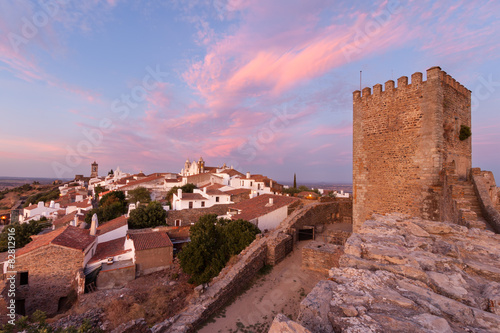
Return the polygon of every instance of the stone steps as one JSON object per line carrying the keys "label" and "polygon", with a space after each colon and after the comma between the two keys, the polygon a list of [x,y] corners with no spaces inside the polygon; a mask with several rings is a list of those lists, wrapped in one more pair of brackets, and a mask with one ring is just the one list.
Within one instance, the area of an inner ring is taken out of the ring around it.
{"label": "stone steps", "polygon": [[477,198],[474,190],[473,185],[470,181],[459,181],[452,185],[452,197],[458,201],[458,207],[468,209],[474,212],[477,216],[476,221],[469,221],[472,227],[476,227],[481,229],[485,229],[486,222],[483,217],[481,208]]}

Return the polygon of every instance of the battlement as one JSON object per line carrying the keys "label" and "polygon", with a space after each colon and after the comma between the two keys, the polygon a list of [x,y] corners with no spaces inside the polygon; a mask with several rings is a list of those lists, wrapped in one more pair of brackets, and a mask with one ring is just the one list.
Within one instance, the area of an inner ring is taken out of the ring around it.
{"label": "battlement", "polygon": [[383,97],[397,93],[404,93],[404,90],[417,88],[424,85],[431,81],[433,82],[438,81],[451,87],[461,94],[467,96],[472,92],[466,88],[455,79],[437,66],[429,68],[426,72],[427,80],[423,81],[423,75],[421,72],[417,72],[411,75],[411,83],[408,82],[408,76],[403,76],[397,79],[397,87],[395,86],[395,82],[391,80],[386,81],[383,90],[381,84],[375,84],[373,87],[373,93],[370,87],[363,88],[362,91],[357,90],[353,92],[353,98],[354,102],[365,99],[376,97]]}
{"label": "battlement", "polygon": [[441,204],[440,197],[442,182],[440,174],[444,167],[450,163],[456,166],[457,178],[465,179],[471,167],[471,139],[460,140],[459,133],[462,126],[471,126],[471,92],[445,72],[439,66],[427,69],[425,82],[422,73],[418,72],[411,75],[411,84],[408,77],[402,76],[397,81],[389,80],[384,85],[378,84],[353,93],[353,219],[355,228],[374,213],[398,212],[433,220],[440,220],[447,212]]}

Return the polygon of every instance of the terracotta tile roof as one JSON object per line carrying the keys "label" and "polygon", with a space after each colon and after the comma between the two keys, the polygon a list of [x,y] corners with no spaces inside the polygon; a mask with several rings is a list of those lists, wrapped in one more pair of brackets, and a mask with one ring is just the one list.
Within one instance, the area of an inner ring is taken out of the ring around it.
{"label": "terracotta tile roof", "polygon": [[109,232],[117,229],[123,226],[127,225],[128,221],[127,217],[124,215],[109,221],[105,222],[97,227],[97,233],[98,235],[102,235]]}
{"label": "terracotta tile roof", "polygon": [[235,189],[227,191],[224,192],[224,193],[232,195],[237,195],[244,194],[244,193],[248,194],[252,191],[250,189],[246,189],[240,188],[242,189]]}
{"label": "terracotta tile roof", "polygon": [[29,206],[23,209],[29,210],[32,210],[38,207],[38,204],[33,204]]}
{"label": "terracotta tile roof", "polygon": [[89,234],[89,230],[79,228],[71,226],[66,226],[43,235],[36,236],[32,236],[33,240],[22,248],[16,251],[16,256],[21,256],[41,247],[51,244],[62,246],[83,251],[86,248],[93,242],[95,241],[96,237]]}
{"label": "terracotta tile roof", "polygon": [[182,199],[180,200],[208,200],[200,194],[198,193],[182,193]]}
{"label": "terracotta tile roof", "polygon": [[70,223],[74,218],[77,213],[77,211],[73,211],[72,213],[62,216],[62,217],[55,220],[51,223],[54,225],[56,229]]}
{"label": "terracotta tile roof", "polygon": [[131,233],[129,234],[132,239],[134,243],[135,250],[138,251],[156,248],[169,247],[173,246],[168,236],[165,232],[156,232],[153,231],[149,232],[145,232]]}
{"label": "terracotta tile roof", "polygon": [[240,172],[234,169],[226,169],[222,171],[219,173],[223,173],[227,174],[232,177],[237,176],[243,176],[245,175]]}
{"label": "terracotta tile roof", "polygon": [[[290,197],[268,194],[264,194],[254,198],[240,202],[240,203],[228,207],[233,210],[237,210],[241,211],[241,213],[233,215],[232,219],[241,219],[245,220],[250,221],[254,219],[267,214],[282,207],[287,206],[299,200],[299,199]],[[273,199],[273,203],[271,206],[269,203],[271,197]]]}
{"label": "terracotta tile roof", "polygon": [[200,189],[202,189],[206,187],[208,189],[206,190],[213,189],[219,189],[225,186],[226,185],[218,184],[206,184],[208,185],[201,186]]}
{"label": "terracotta tile roof", "polygon": [[126,250],[124,249],[125,241],[126,237],[122,237],[117,239],[106,242],[100,243],[97,245],[95,254],[89,261],[90,264],[107,258],[112,257],[126,253],[132,251],[131,249]]}
{"label": "terracotta tile roof", "polygon": [[141,179],[133,181],[131,181],[127,184],[124,186],[119,189],[122,190],[123,190],[127,188],[128,187],[135,186],[140,184],[157,180],[161,179],[165,179],[163,175],[154,173],[156,174],[151,175]]}
{"label": "terracotta tile roof", "polygon": [[164,181],[168,183],[170,182],[172,183],[176,183],[182,181],[182,177],[179,177],[175,179],[165,179]]}
{"label": "terracotta tile roof", "polygon": [[5,252],[1,252],[0,255],[0,263],[6,261],[8,256],[8,252],[7,251]]}
{"label": "terracotta tile roof", "polygon": [[91,208],[92,206],[92,204],[87,200],[85,200],[81,202],[75,202],[68,204],[68,207],[85,208]]}
{"label": "terracotta tile roof", "polygon": [[306,197],[310,195],[311,196],[317,198],[315,197],[319,197],[320,196],[316,193],[312,191],[302,191],[297,194],[298,197]]}

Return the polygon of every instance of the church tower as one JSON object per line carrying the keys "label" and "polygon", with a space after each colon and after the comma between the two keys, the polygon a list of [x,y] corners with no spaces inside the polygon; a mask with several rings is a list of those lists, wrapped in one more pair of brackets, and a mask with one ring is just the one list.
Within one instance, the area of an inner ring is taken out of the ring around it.
{"label": "church tower", "polygon": [[91,173],[90,177],[93,178],[99,177],[98,176],[98,165],[95,160],[91,165]]}

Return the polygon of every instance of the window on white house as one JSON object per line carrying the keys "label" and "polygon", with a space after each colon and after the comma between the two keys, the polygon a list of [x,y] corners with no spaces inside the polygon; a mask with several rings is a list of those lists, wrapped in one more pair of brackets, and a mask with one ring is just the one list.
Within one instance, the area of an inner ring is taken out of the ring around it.
{"label": "window on white house", "polygon": [[180,219],[176,219],[174,223],[175,223],[175,226],[180,226],[181,224],[181,220]]}
{"label": "window on white house", "polygon": [[219,197],[216,197],[216,202],[219,202]]}
{"label": "window on white house", "polygon": [[189,209],[192,209],[193,207],[193,202],[190,201],[189,204]]}
{"label": "window on white house", "polygon": [[205,203],[203,200],[201,203],[201,207],[205,207]]}

